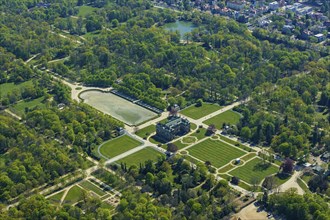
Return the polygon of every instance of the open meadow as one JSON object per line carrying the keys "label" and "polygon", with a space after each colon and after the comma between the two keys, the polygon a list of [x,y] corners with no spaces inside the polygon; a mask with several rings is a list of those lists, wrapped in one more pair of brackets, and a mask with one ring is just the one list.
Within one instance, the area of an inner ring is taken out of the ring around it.
{"label": "open meadow", "polygon": [[159,156],[165,156],[165,155],[158,151],[153,149],[152,147],[147,147],[143,149],[122,159],[116,162],[119,163],[124,163],[129,167],[133,165],[139,166],[137,165],[141,164],[139,163],[144,164],[145,161],[151,160],[156,162]]}
{"label": "open meadow", "polygon": [[222,107],[216,104],[212,104],[204,103],[202,106],[198,107],[197,107],[194,105],[180,111],[181,114],[194,119],[198,119],[203,117],[207,115],[220,109]]}
{"label": "open meadow", "polygon": [[142,143],[126,135],[122,135],[124,136],[121,136],[112,140],[108,141],[104,143],[100,146],[100,153],[107,158],[111,158],[121,154],[138,146]]}
{"label": "open meadow", "polygon": [[208,125],[213,124],[215,125],[217,129],[221,129],[223,124],[224,123],[228,124],[228,123],[233,125],[238,123],[241,116],[240,114],[234,111],[230,110],[228,110],[207,120],[202,123],[204,123]]}

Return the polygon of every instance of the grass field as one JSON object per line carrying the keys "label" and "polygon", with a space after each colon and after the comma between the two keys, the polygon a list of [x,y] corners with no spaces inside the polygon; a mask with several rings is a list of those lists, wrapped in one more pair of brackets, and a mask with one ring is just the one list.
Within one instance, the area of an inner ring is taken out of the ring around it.
{"label": "grass field", "polygon": [[79,9],[78,16],[86,17],[88,15],[92,13],[98,9],[90,6],[80,6]]}
{"label": "grass field", "polygon": [[248,147],[240,143],[226,137],[222,135],[220,135],[220,138],[224,141],[235,146],[240,148],[246,151],[253,152],[255,152],[255,150],[250,147]]}
{"label": "grass field", "polygon": [[157,161],[159,155],[160,156],[164,156],[163,154],[156,150],[150,147],[147,147],[143,149],[122,159],[116,162],[119,163],[127,163],[125,164],[129,167],[133,165],[137,165],[138,166],[141,162],[142,164],[148,160]]}
{"label": "grass field", "polygon": [[216,104],[212,104],[204,103],[202,106],[198,107],[197,107],[194,105],[180,111],[180,113],[186,116],[194,119],[198,119],[207,115],[220,109],[222,108],[220,106]]}
{"label": "grass field", "polygon": [[179,148],[177,149],[181,149],[185,147],[189,146],[189,144],[184,144],[181,142],[181,138],[180,140],[178,140],[172,143],[174,144]]}
{"label": "grass field", "polygon": [[62,197],[64,193],[64,191],[60,192],[48,198],[48,199],[51,203],[55,203],[59,204]]}
{"label": "grass field", "polygon": [[2,99],[1,97],[5,97],[8,93],[9,92],[15,89],[19,89],[18,90],[27,86],[33,85],[32,80],[29,80],[31,81],[27,81],[22,83],[17,84],[13,83],[6,83],[0,84],[0,92],[1,90],[0,96],[1,94],[0,98],[1,99]]}
{"label": "grass field", "polygon": [[208,125],[213,124],[215,125],[217,129],[221,129],[223,125],[223,123],[229,123],[233,125],[238,123],[241,116],[240,114],[231,110],[227,111],[226,111],[207,120],[202,123],[204,123]]}
{"label": "grass field", "polygon": [[126,135],[120,137],[109,141],[104,143],[103,144],[100,149],[101,154],[106,157],[109,158],[111,158],[121,154],[142,144],[138,141]]}
{"label": "grass field", "polygon": [[64,200],[63,203],[68,204],[73,204],[81,200],[83,197],[84,190],[77,186],[73,186],[69,191]]}
{"label": "grass field", "polygon": [[264,166],[262,161],[260,158],[256,158],[248,162],[243,166],[235,169],[230,172],[230,174],[239,178],[248,183],[251,183],[252,177],[256,177],[261,180],[260,181],[260,182],[266,177],[277,172],[278,170],[279,169],[275,166],[271,164],[270,166]]}
{"label": "grass field", "polygon": [[43,103],[42,102],[44,99],[44,97],[42,97],[32,100],[30,100],[26,101],[26,100],[19,102],[13,106],[13,111],[17,114],[21,116],[25,113],[25,108],[29,108],[30,110],[37,106],[41,109],[45,109],[46,107],[47,106]]}
{"label": "grass field", "polygon": [[156,131],[156,126],[154,125],[150,125],[137,131],[135,134],[142,138],[146,138],[152,133]]}
{"label": "grass field", "polygon": [[241,160],[246,161],[256,156],[256,153],[250,153],[246,155],[241,158]]}
{"label": "grass field", "polygon": [[217,167],[221,167],[225,165],[234,159],[242,156],[246,153],[240,150],[230,146],[222,142],[208,139],[206,140],[201,142],[188,149],[190,155],[191,155],[201,160],[206,161],[210,161],[213,166]]}
{"label": "grass field", "polygon": [[197,128],[199,129],[195,131],[195,132],[190,135],[190,136],[194,136],[195,137],[199,140],[200,140],[206,137],[205,135],[207,130],[204,128]]}
{"label": "grass field", "polygon": [[224,173],[230,170],[235,167],[234,165],[230,164],[229,164],[224,167],[218,170],[218,173]]}
{"label": "grass field", "polygon": [[86,180],[86,181],[81,182],[79,185],[88,191],[92,191],[98,195],[101,196],[103,196],[107,194],[101,189],[95,185],[91,183],[92,182]]}

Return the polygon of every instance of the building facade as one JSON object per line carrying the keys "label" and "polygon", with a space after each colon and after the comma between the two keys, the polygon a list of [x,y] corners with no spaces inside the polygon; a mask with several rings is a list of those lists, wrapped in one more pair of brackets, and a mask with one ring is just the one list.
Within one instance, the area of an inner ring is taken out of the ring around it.
{"label": "building facade", "polygon": [[164,140],[169,141],[173,140],[176,136],[182,135],[188,133],[190,130],[190,123],[187,119],[177,116],[172,116],[168,118],[168,122],[164,123],[158,123],[156,126],[156,135],[160,138]]}

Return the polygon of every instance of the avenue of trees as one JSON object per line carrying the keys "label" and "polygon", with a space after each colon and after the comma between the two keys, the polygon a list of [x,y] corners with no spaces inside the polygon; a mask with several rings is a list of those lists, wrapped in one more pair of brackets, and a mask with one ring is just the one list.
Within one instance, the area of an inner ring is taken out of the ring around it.
{"label": "avenue of trees", "polygon": [[[236,108],[243,116],[238,124],[229,126],[229,133],[242,136],[244,140],[269,147],[283,156],[293,159],[307,158],[310,152],[319,154],[330,150],[329,108],[330,104],[330,58],[325,53],[270,35],[265,31],[257,29],[252,33],[245,27],[232,20],[197,12],[176,13],[172,11],[153,8],[148,0],[0,0],[0,83],[21,83],[31,81],[31,85],[10,91],[3,96],[0,92],[1,108],[11,107],[19,101],[44,97],[45,109],[27,109],[20,122],[4,113],[0,113],[0,204],[5,205],[31,189],[55,182],[60,177],[87,166],[85,155],[93,156],[94,149],[101,143],[112,138],[114,129],[124,124],[111,117],[103,114],[83,103],[78,104],[71,99],[70,88],[51,78],[45,68],[76,82],[99,87],[112,86],[120,91],[164,110],[170,104],[179,104],[181,108],[193,103],[214,102],[223,105],[251,97],[250,101]],[[155,164],[149,161],[139,166],[126,167],[123,163],[117,170],[132,186],[125,189],[113,219],[223,219],[235,210],[234,200],[237,194],[231,190],[226,181],[217,181],[204,164],[193,165],[181,158],[175,157],[168,160],[161,158]],[[17,207],[0,213],[1,219],[110,219],[110,211],[102,208],[99,200],[86,197],[80,206],[64,206],[56,209],[41,195],[22,200]],[[294,192],[267,196],[268,209],[292,219],[325,219],[330,214],[323,200],[315,195],[298,196]],[[178,19],[193,22],[197,27],[181,39],[179,32],[167,32],[162,26]],[[308,183],[312,191],[323,192],[328,190],[328,177],[314,178]],[[94,11],[84,16],[77,16],[81,5],[92,6]],[[38,53],[37,58],[28,63],[24,62]],[[211,125],[208,130],[212,133],[217,125]],[[65,104],[63,109],[57,108],[60,103]],[[176,151],[175,146],[171,146],[171,151]]]}

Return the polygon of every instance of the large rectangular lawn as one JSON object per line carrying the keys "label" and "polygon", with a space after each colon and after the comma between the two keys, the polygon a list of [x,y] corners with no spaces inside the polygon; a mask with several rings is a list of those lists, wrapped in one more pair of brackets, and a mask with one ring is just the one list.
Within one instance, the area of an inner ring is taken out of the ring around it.
{"label": "large rectangular lawn", "polygon": [[119,163],[127,163],[125,164],[129,167],[133,165],[137,165],[138,166],[141,162],[142,164],[148,160],[157,161],[158,157],[164,155],[158,151],[150,147],[147,147],[143,149],[122,159],[116,162]]}
{"label": "large rectangular lawn", "polygon": [[259,158],[255,158],[244,165],[233,170],[228,174],[230,174],[239,178],[246,182],[251,184],[252,180],[252,178],[256,177],[257,178],[261,181],[266,177],[277,172],[278,168],[275,166],[271,164],[270,166],[266,167],[263,166],[263,160]]}
{"label": "large rectangular lawn", "polygon": [[100,150],[101,154],[106,157],[109,158],[111,158],[121,154],[138,146],[142,144],[141,143],[135,139],[132,138],[126,135],[122,136],[104,143],[101,147]]}
{"label": "large rectangular lawn", "polygon": [[203,103],[203,105],[199,107],[193,106],[191,106],[187,108],[180,111],[180,113],[186,116],[194,119],[198,119],[207,115],[220,109],[221,109],[221,106],[217,105],[218,104],[213,104]]}
{"label": "large rectangular lawn", "polygon": [[222,127],[223,123],[229,123],[233,125],[238,123],[241,117],[242,116],[238,113],[234,111],[230,110],[228,110],[207,120],[202,123],[204,123],[208,125],[213,124],[215,125],[217,129],[223,128]]}
{"label": "large rectangular lawn", "polygon": [[190,155],[191,155],[205,162],[206,161],[210,161],[213,166],[218,167],[218,168],[223,166],[232,161],[232,160],[242,156],[246,153],[236,148],[217,140],[214,140],[208,139],[206,140],[201,142],[195,145],[188,149]]}

